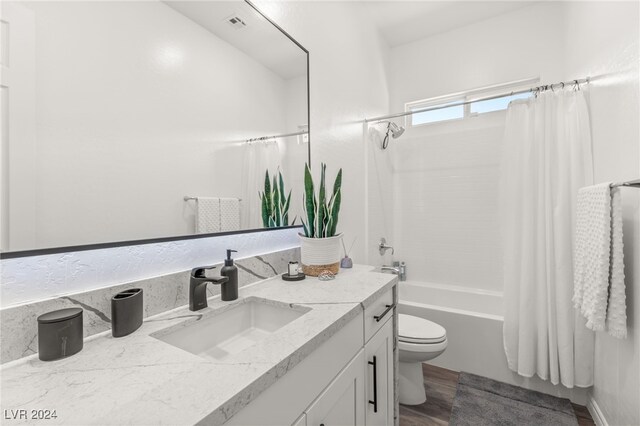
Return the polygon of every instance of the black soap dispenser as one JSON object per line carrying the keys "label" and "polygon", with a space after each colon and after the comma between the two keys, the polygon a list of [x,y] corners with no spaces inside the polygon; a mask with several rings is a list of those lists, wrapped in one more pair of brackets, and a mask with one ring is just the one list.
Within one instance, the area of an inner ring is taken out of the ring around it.
{"label": "black soap dispenser", "polygon": [[234,250],[227,249],[227,256],[224,267],[222,267],[221,272],[221,276],[225,276],[228,277],[228,282],[222,286],[221,293],[221,301],[232,301],[238,299],[238,268],[234,265],[234,261],[231,257],[231,252],[238,252]]}

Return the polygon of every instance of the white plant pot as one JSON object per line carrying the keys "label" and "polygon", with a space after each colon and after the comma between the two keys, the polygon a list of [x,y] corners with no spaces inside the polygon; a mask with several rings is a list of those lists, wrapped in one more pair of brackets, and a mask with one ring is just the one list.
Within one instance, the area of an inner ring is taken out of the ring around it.
{"label": "white plant pot", "polygon": [[341,246],[342,234],[327,238],[308,238],[299,233],[301,244],[301,260],[303,271],[306,275],[313,276],[317,276],[324,271],[329,271],[334,274],[339,273],[339,268],[341,255],[340,250]]}

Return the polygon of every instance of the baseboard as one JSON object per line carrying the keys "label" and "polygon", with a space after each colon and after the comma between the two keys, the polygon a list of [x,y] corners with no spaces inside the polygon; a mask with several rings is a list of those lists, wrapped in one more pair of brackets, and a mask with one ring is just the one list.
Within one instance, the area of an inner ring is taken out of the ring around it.
{"label": "baseboard", "polygon": [[589,395],[587,403],[587,408],[597,426],[610,426],[606,419],[604,415],[600,409],[596,401],[593,397],[593,395]]}

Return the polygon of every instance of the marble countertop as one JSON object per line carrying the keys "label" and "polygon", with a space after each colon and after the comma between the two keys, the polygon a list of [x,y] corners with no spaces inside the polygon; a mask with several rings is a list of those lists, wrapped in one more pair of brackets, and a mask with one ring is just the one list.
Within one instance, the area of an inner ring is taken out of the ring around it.
{"label": "marble countertop", "polygon": [[[212,424],[223,424],[302,360],[398,281],[396,276],[374,272],[372,267],[356,265],[352,270],[342,270],[335,280],[325,281],[309,278],[299,282],[286,282],[276,277],[239,289],[239,300],[232,302],[222,302],[217,297],[209,299],[209,307],[194,313],[184,307],[145,319],[140,329],[127,337],[113,338],[110,331],[85,339],[84,349],[74,356],[54,362],[42,362],[35,355],[2,365],[0,369],[1,406],[4,424],[100,424],[194,424],[202,420]],[[206,359],[182,350],[151,336],[217,314],[235,305],[253,299],[265,299],[308,309],[303,315],[276,331],[272,335],[239,353],[223,360]],[[46,420],[32,419],[32,410],[55,410],[57,418]]]}

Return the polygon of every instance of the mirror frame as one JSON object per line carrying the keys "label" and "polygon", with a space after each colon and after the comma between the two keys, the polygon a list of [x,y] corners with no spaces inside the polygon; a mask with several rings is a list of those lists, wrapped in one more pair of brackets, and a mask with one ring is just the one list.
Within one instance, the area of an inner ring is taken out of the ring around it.
{"label": "mirror frame", "polygon": [[[230,235],[272,231],[287,229],[302,228],[301,225],[272,228],[260,228],[234,231],[166,237],[98,243],[68,246],[4,252],[0,252],[0,260],[62,253],[83,251],[149,244],[205,238]],[[296,45],[306,54],[307,76],[307,129],[308,133],[307,158],[308,164],[311,164],[311,131],[310,108],[310,88],[309,51],[281,27],[267,16],[256,6],[249,0],[243,0],[246,3]]]}

